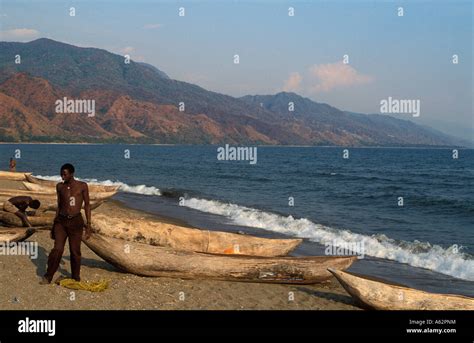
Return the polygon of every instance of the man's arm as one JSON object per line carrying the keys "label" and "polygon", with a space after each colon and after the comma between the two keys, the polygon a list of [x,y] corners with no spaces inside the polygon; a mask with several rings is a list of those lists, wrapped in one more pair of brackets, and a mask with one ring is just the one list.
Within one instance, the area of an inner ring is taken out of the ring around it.
{"label": "man's arm", "polygon": [[26,214],[20,210],[15,213],[22,221],[24,226],[31,227],[32,227],[32,225],[29,221]]}
{"label": "man's arm", "polygon": [[86,225],[86,230],[85,237],[86,241],[90,237],[91,233],[91,214],[90,201],[88,187],[87,183],[84,183],[83,192],[84,206],[86,217],[87,222]]}
{"label": "man's arm", "polygon": [[59,216],[60,206],[60,185],[59,182],[56,186],[57,203],[57,206],[55,218],[57,218]]}

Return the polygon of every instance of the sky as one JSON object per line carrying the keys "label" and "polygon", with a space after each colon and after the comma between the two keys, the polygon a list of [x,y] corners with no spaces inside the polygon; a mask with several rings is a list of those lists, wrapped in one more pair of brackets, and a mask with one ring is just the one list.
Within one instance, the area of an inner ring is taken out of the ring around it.
{"label": "sky", "polygon": [[[0,40],[25,42],[44,37],[84,47],[96,47],[120,54],[129,54],[133,60],[150,63],[167,73],[171,78],[197,84],[206,89],[238,97],[249,94],[273,94],[283,91],[294,92],[318,102],[327,103],[343,110],[365,113],[380,113],[380,102],[385,99],[420,100],[420,116],[416,118],[408,114],[397,114],[400,118],[431,126],[456,136],[474,140],[472,27],[473,1],[399,1],[395,2],[357,1],[146,1],[68,1],[2,0],[0,7]],[[185,7],[185,16],[179,16],[179,7]],[[75,8],[75,17],[69,16],[71,7]],[[294,7],[294,16],[289,16],[289,7]],[[453,64],[453,55],[458,55],[458,64]],[[239,64],[234,63],[234,55],[239,55]]]}

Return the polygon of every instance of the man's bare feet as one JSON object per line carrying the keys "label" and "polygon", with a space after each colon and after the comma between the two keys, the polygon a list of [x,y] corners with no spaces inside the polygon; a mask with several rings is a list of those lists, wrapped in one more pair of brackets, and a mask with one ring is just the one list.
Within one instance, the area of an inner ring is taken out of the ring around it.
{"label": "man's bare feet", "polygon": [[39,284],[42,285],[46,285],[51,283],[47,278],[43,276],[40,281]]}
{"label": "man's bare feet", "polygon": [[62,275],[58,277],[54,282],[56,284],[60,284],[61,281],[65,279],[67,279],[67,278],[66,276],[62,276]]}

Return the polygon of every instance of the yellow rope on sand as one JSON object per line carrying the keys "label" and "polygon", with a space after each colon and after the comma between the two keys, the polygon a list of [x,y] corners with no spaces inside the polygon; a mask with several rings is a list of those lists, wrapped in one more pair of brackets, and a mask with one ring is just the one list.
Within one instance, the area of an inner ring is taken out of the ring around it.
{"label": "yellow rope on sand", "polygon": [[73,279],[67,278],[60,281],[59,280],[59,285],[68,288],[78,290],[84,290],[94,292],[99,292],[103,291],[108,288],[109,284],[110,283],[106,280],[101,280],[96,282],[86,281],[77,281]]}

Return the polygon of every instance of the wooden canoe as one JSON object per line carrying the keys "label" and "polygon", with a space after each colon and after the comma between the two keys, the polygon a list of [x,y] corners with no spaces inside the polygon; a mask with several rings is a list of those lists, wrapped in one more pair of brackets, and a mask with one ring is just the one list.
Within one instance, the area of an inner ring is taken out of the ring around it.
{"label": "wooden canoe", "polygon": [[321,282],[328,279],[331,275],[327,270],[328,266],[337,269],[346,269],[358,258],[354,256],[334,257],[323,256],[315,257],[267,257],[224,255],[211,254],[174,250],[174,249],[127,241],[100,235],[94,233],[88,240],[82,240],[86,245],[100,257],[117,268],[140,276],[169,277],[187,279],[208,279],[234,281],[271,283],[308,284]]}
{"label": "wooden canoe", "polygon": [[[9,212],[0,211],[0,221],[6,226],[20,227],[24,225],[23,224],[20,218],[14,214]],[[51,213],[49,214],[43,214],[36,216],[28,216],[28,219],[33,226],[52,225],[54,220],[55,214]]]}
{"label": "wooden canoe", "polygon": [[[6,189],[0,189],[0,199],[4,201],[5,196],[7,201],[10,197],[20,196],[29,196],[33,198],[37,199],[41,201],[42,199],[49,200],[47,199],[53,200],[57,198],[55,192],[53,193],[41,191],[20,190]],[[106,192],[102,193],[89,193],[90,200],[105,200],[113,196],[117,192]]]}
{"label": "wooden canoe", "polygon": [[302,239],[271,239],[224,232],[204,230],[188,228],[181,226],[144,219],[132,219],[124,216],[116,217],[110,217],[104,214],[99,213],[92,216],[92,228],[95,232],[105,236],[136,242],[159,246],[172,248],[178,250],[220,254],[237,254],[255,256],[284,256],[288,254],[298,246],[302,241]]}
{"label": "wooden canoe", "polygon": [[474,298],[459,295],[431,293],[406,287],[390,284],[381,280],[377,281],[369,278],[338,270],[328,269],[336,278],[351,296],[365,307],[380,310],[474,310]]}
{"label": "wooden canoe", "polygon": [[[37,192],[43,194],[52,194],[56,195],[56,187],[52,187],[46,186],[41,185],[28,182],[21,182],[28,191]],[[106,192],[102,192],[92,191],[89,187],[89,194],[90,198],[101,199],[105,199],[111,197],[117,193],[117,190]]]}
{"label": "wooden canoe", "polygon": [[[39,199],[41,202],[41,207],[35,211],[40,215],[48,211],[56,211],[57,209],[57,200],[55,199]],[[95,201],[90,201],[90,206],[92,211],[93,210],[100,206],[100,205],[104,203],[105,200],[97,200],[99,201],[93,200]],[[4,202],[10,198],[2,197],[0,195],[0,210],[3,209]]]}
{"label": "wooden canoe", "polygon": [[26,175],[31,175],[31,173],[27,172],[16,172],[4,171],[0,171],[0,179],[6,180],[25,181],[26,179]]}
{"label": "wooden canoe", "polygon": [[0,228],[0,243],[17,242],[23,241],[32,235],[36,232],[36,230],[31,228]]}
{"label": "wooden canoe", "polygon": [[[31,175],[26,175],[26,181],[29,181],[28,182],[46,187],[55,189],[58,182],[50,180],[46,180],[35,177]],[[117,192],[120,186],[110,186],[91,183],[88,182],[89,191],[92,192]]]}

